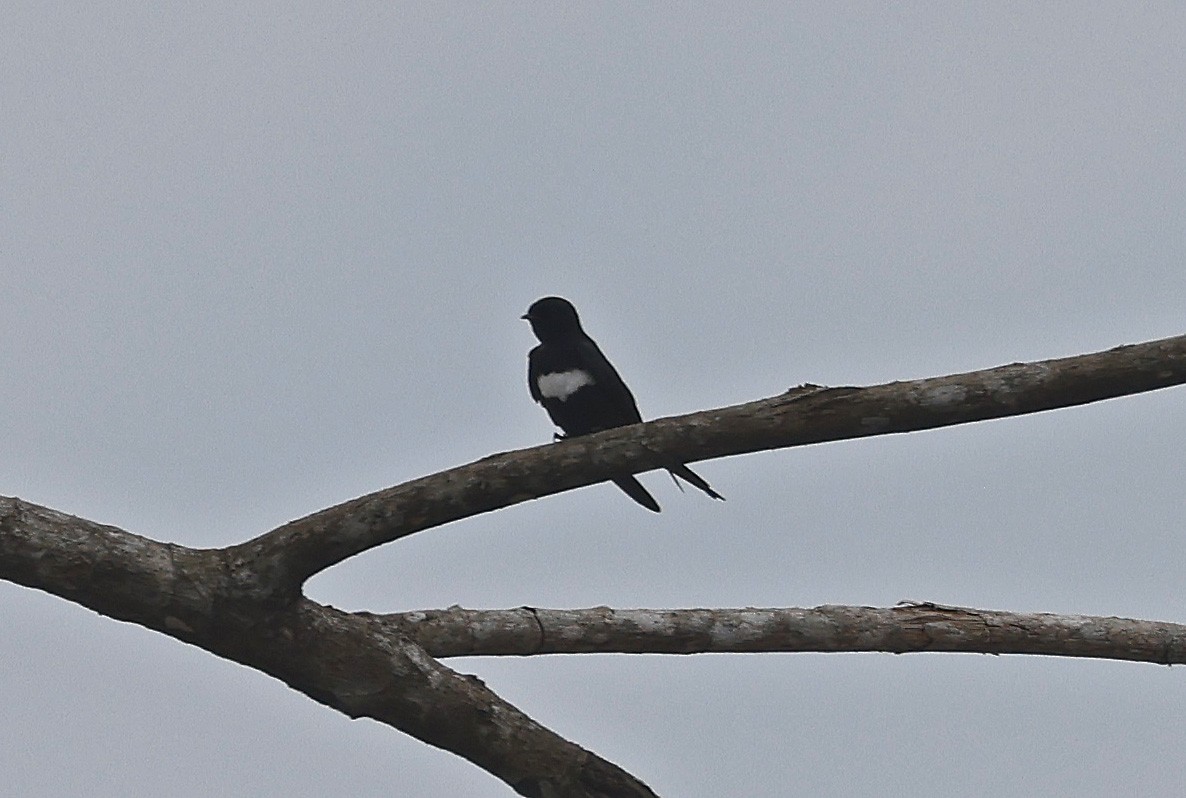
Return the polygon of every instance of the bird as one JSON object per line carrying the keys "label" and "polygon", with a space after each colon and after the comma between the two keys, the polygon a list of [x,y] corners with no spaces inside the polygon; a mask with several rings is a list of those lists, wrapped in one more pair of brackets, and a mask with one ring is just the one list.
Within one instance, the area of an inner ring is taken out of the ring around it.
{"label": "bird", "polygon": [[[635,399],[617,371],[594,341],[583,329],[576,308],[565,298],[550,296],[535,301],[521,318],[529,322],[539,344],[530,350],[528,358],[528,384],[531,397],[544,407],[554,424],[564,432],[556,438],[577,437],[642,421]],[[611,480],[637,503],[654,512],[660,512],[660,505],[634,476],[630,475]],[[674,478],[678,476],[716,500],[725,500],[706,481],[684,464],[666,466]]]}

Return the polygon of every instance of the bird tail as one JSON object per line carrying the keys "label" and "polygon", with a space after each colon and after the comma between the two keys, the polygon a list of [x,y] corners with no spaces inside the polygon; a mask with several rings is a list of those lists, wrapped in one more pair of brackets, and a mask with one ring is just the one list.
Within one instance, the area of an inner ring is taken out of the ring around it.
{"label": "bird tail", "polygon": [[612,480],[616,485],[635,501],[649,510],[660,513],[660,506],[640,482],[634,476],[627,476]]}
{"label": "bird tail", "polygon": [[718,500],[725,500],[723,496],[713,490],[711,486],[702,478],[685,465],[679,464],[666,469],[675,477],[678,476],[699,489],[711,497]]}

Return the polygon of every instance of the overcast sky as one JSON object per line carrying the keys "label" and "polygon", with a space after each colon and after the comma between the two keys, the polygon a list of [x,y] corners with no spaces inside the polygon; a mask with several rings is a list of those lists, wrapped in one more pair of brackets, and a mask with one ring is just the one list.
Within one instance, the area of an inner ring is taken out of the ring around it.
{"label": "overcast sky", "polygon": [[[0,30],[0,491],[157,539],[204,547],[236,543],[327,505],[492,453],[547,442],[553,427],[526,394],[525,354],[535,341],[519,316],[541,295],[569,297],[650,418],[754,400],[803,382],[862,385],[1087,352],[1186,332],[1186,12],[1180,4],[749,3],[745,4],[11,3]],[[640,607],[882,605],[912,599],[990,608],[1186,620],[1182,388],[1023,418],[706,462],[696,467],[729,501],[679,493],[664,474],[643,476],[665,510],[653,516],[605,483],[481,516],[373,550],[314,578],[306,590],[317,601],[378,612],[449,606]],[[449,661],[560,733],[625,767],[665,797],[1175,795],[1186,781],[1183,671],[1149,665],[1013,656],[772,655],[732,656],[577,656]],[[505,785],[465,761],[369,721],[351,721],[265,675],[38,592],[0,582],[0,794],[18,796],[508,796]]]}

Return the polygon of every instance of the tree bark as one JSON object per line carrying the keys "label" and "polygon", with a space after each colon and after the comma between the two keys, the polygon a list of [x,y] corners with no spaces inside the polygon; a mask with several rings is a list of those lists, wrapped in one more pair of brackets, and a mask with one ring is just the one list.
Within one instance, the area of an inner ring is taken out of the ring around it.
{"label": "tree bark", "polygon": [[711,458],[872,435],[907,432],[1081,404],[1186,383],[1186,335],[1087,355],[865,388],[807,386],[756,402],[665,419],[492,457],[345,502],[226,549],[204,550],[159,542],[12,498],[0,498],[0,578],[61,596],[108,616],[145,626],[275,676],[313,699],[353,717],[369,717],[459,755],[500,778],[522,795],[582,798],[655,795],[640,780],[535,722],[471,677],[456,673],[435,660],[450,656],[598,652],[691,653],[705,651],[957,651],[1098,657],[1180,664],[1186,654],[1186,628],[1173,624],[1081,616],[1025,615],[922,604],[891,608],[819,607],[814,609],[660,610],[511,610],[476,612],[457,608],[382,616],[346,613],[308,601],[300,591],[306,578],[348,557],[434,526],[626,474]]}
{"label": "tree bark", "polygon": [[460,607],[371,616],[391,637],[411,636],[433,657],[482,656],[527,656],[540,654],[611,653],[683,654],[704,653],[839,652],[1024,654],[1137,661],[1168,665],[1186,664],[1186,625],[1112,617],[1007,612],[941,605],[929,602],[906,602],[890,608],[830,605],[806,608],[658,609],[616,609],[605,607],[570,610],[523,607],[503,610],[468,610]]}

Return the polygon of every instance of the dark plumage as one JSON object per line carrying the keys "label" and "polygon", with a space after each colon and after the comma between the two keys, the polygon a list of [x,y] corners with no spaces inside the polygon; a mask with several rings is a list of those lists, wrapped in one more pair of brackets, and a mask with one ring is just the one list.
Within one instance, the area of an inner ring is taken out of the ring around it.
{"label": "dark plumage", "polygon": [[[554,423],[568,436],[580,436],[642,421],[635,399],[617,372],[593,340],[583,331],[575,308],[566,299],[547,296],[533,303],[522,318],[529,321],[540,344],[529,352],[528,382],[531,397],[543,406]],[[635,477],[625,476],[612,481],[640,505],[655,512],[661,511],[659,505]],[[709,484],[685,465],[677,464],[668,467],[669,471],[716,499],[724,500]]]}

